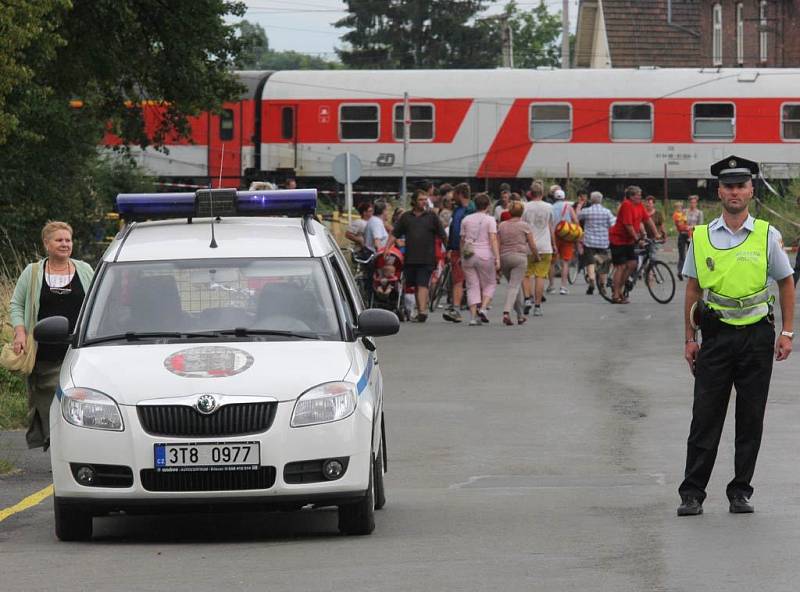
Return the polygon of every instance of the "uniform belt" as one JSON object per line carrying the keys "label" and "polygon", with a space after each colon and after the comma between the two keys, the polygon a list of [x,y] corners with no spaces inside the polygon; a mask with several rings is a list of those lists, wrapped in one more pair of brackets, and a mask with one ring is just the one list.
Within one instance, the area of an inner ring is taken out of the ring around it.
{"label": "uniform belt", "polygon": [[717,294],[709,290],[707,297],[708,302],[722,306],[736,308],[740,309],[752,307],[764,303],[769,303],[771,297],[766,289],[752,295],[740,298],[733,298]]}

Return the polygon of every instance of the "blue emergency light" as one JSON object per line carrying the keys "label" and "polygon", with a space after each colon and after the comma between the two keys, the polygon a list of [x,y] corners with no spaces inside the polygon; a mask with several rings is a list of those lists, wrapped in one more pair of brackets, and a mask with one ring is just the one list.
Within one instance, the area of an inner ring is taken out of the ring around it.
{"label": "blue emergency light", "polygon": [[232,189],[202,189],[195,192],[157,193],[136,193],[118,194],[116,199],[119,216],[127,220],[137,220],[198,217],[205,216],[302,216],[314,214],[317,200],[317,189],[311,189],[239,191]]}

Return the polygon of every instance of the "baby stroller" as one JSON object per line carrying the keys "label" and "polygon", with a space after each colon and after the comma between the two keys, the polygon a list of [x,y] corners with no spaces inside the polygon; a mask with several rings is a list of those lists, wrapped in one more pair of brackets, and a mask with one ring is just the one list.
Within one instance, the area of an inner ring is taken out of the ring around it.
{"label": "baby stroller", "polygon": [[404,321],[408,319],[408,312],[405,306],[403,296],[404,291],[403,287],[402,274],[404,256],[395,246],[389,250],[385,250],[378,253],[374,262],[375,268],[372,285],[372,296],[370,302],[370,307],[381,308],[395,312],[400,320]]}

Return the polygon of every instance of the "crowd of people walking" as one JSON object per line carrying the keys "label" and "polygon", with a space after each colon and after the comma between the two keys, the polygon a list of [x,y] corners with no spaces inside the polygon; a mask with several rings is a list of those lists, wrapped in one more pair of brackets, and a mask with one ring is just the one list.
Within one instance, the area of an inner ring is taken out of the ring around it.
{"label": "crowd of people walking", "polygon": [[[430,182],[422,183],[413,194],[411,210],[396,208],[390,218],[386,204],[381,201],[361,203],[358,208],[360,217],[352,222],[345,233],[356,249],[365,249],[375,254],[395,248],[404,258],[405,291],[414,293],[412,320],[426,322],[431,288],[441,279],[446,265],[450,284],[443,319],[456,323],[463,322],[462,310],[469,310],[468,325],[477,326],[490,322],[488,311],[492,305],[497,284],[504,278],[509,283],[502,311],[502,322],[507,325],[524,324],[530,315],[543,316],[543,304],[550,294],[569,295],[568,269],[578,261],[586,279],[586,294],[594,294],[598,284],[605,286],[613,263],[611,296],[614,303],[628,304],[624,289],[629,276],[636,271],[639,254],[637,248],[646,236],[663,241],[666,237],[665,216],[657,209],[654,196],[643,197],[641,187],[626,187],[621,205],[616,213],[603,205],[604,197],[600,191],[578,191],[575,201],[567,200],[565,191],[557,184],[546,189],[542,181],[535,179],[524,193],[514,192],[508,183],[501,184],[496,202],[486,193],[473,194],[467,183],[441,185],[438,189]],[[697,205],[697,196],[690,196],[687,210],[677,201],[672,217],[678,236],[679,255],[678,276],[682,279],[681,270],[693,228],[703,222],[703,214]],[[386,278],[378,269],[368,267],[367,274]]]}

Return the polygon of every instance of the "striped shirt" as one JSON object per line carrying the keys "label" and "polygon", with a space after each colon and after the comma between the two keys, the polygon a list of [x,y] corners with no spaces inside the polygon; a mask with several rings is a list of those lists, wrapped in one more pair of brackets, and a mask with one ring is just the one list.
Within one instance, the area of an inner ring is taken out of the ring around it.
{"label": "striped shirt", "polygon": [[606,208],[599,204],[594,204],[590,206],[582,208],[579,214],[579,219],[584,225],[585,232],[583,241],[585,246],[597,249],[609,249],[609,237],[608,230],[614,223],[615,219],[612,213]]}

